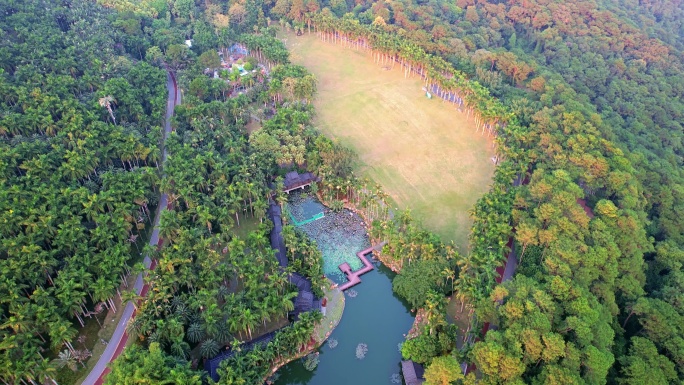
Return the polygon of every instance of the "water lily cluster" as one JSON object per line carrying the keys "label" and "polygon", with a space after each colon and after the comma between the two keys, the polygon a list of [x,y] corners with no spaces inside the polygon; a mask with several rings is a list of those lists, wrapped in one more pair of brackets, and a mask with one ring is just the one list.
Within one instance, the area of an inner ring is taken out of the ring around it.
{"label": "water lily cluster", "polygon": [[342,263],[348,263],[352,270],[360,269],[363,265],[356,253],[370,246],[366,228],[362,219],[357,215],[348,210],[343,210],[339,212],[334,212],[321,204],[313,197],[305,193],[292,193],[289,198],[288,209],[293,216],[298,222],[310,218],[314,215],[323,211],[325,215],[324,217],[302,225],[297,228],[316,241],[323,255],[324,263],[323,269],[326,275],[339,283],[346,282],[346,278],[339,268]]}
{"label": "water lily cluster", "polygon": [[368,349],[367,344],[363,343],[359,343],[356,348],[356,355],[357,359],[364,359],[368,351]]}

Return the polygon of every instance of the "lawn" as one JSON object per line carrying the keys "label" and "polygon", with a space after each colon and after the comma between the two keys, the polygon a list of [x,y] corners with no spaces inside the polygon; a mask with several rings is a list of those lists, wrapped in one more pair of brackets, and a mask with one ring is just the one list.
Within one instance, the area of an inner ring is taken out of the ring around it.
{"label": "lawn", "polygon": [[240,226],[234,225],[232,229],[230,229],[231,233],[239,237],[244,240],[246,240],[250,233],[257,230],[260,224],[259,219],[252,217],[251,218],[251,214],[247,216],[240,216]]}
{"label": "lawn", "polygon": [[[314,338],[319,345],[326,341],[332,332],[340,322],[344,311],[345,303],[345,297],[341,291],[336,288],[326,287],[324,290],[325,294],[324,296],[327,300],[326,313],[320,324],[316,326],[314,333]],[[328,281],[329,282],[332,286],[332,281]]]}
{"label": "lawn", "polygon": [[467,246],[467,238],[471,224],[468,211],[488,188],[494,171],[492,139],[477,133],[473,120],[469,120],[452,105],[437,98],[427,99],[422,88],[422,81],[416,76],[405,80],[399,65],[391,70],[374,63],[369,51],[351,49],[321,41],[315,34],[298,36],[290,34],[283,37],[292,54],[292,61],[307,67],[318,79],[318,95],[315,101],[317,114],[315,123],[323,133],[355,149],[360,157],[359,172],[380,183],[399,209],[410,208],[416,217],[446,241],[453,240],[463,251]]}

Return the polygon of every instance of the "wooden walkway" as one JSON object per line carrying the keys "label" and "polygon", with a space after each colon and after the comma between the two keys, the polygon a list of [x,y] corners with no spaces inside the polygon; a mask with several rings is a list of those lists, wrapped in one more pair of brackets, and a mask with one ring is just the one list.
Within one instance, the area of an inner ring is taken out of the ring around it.
{"label": "wooden walkway", "polygon": [[347,276],[348,282],[340,286],[339,289],[343,291],[361,282],[360,276],[372,270],[373,270],[373,266],[366,256],[366,255],[373,251],[375,247],[373,246],[368,248],[357,253],[357,257],[363,262],[364,266],[360,269],[356,271],[351,271],[351,268],[347,262],[339,265],[339,269]]}

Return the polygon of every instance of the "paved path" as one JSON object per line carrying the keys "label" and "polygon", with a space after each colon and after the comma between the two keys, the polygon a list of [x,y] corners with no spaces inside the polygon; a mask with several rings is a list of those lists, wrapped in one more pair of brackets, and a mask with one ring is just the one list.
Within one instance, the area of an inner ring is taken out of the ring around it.
{"label": "paved path", "polygon": [[[104,383],[104,378],[110,370],[107,365],[119,355],[125,347],[128,337],[126,330],[129,321],[134,315],[135,306],[129,301],[124,308],[123,313],[114,333],[105,350],[94,367],[86,378],[82,383],[84,385],[99,385]],[[181,95],[176,83],[175,78],[170,72],[167,77],[167,82],[168,96],[163,139],[162,146],[168,134],[172,132],[171,123],[171,118],[173,114],[174,107],[180,103],[181,99]],[[160,246],[159,232],[158,228],[161,212],[167,208],[168,202],[167,194],[162,194],[159,203],[155,216],[154,223],[154,229],[151,236],[149,244],[153,246]],[[139,296],[143,296],[147,294],[148,286],[144,284],[142,272],[137,277],[133,288]],[[154,269],[156,262],[145,256],[143,263],[146,269]],[[167,153],[164,147],[162,157],[162,165],[167,157]]]}

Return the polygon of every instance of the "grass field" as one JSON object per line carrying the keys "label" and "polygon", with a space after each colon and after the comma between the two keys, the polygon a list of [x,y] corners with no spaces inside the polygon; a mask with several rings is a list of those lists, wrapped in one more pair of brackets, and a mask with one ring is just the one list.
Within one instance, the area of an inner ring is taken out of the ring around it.
{"label": "grass field", "polygon": [[283,36],[295,63],[306,66],[318,79],[318,95],[315,102],[317,114],[315,123],[323,133],[355,149],[361,158],[360,172],[381,184],[399,208],[410,208],[416,217],[445,240],[453,240],[463,251],[466,247],[470,224],[468,211],[488,188],[494,169],[491,139],[476,132],[474,122],[455,110],[454,106],[437,98],[426,99],[422,82],[417,76],[406,80],[398,64],[392,71],[374,63],[369,52],[351,49],[321,41],[315,34],[299,36],[290,35]]}

